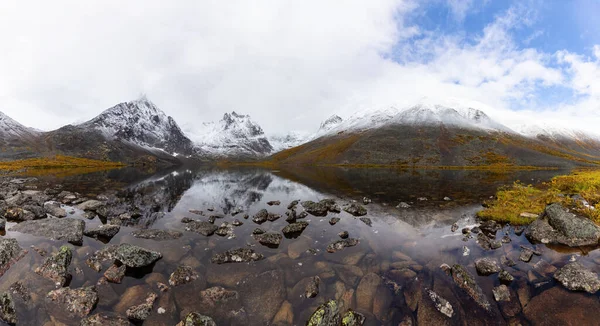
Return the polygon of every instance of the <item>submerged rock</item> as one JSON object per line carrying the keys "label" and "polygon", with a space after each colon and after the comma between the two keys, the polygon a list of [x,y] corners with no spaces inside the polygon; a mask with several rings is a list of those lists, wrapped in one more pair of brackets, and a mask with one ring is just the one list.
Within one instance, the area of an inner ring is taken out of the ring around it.
{"label": "submerged rock", "polygon": [[466,293],[481,307],[487,311],[491,311],[491,307],[489,302],[487,298],[484,294],[481,288],[476,282],[474,277],[462,266],[457,264],[457,265],[452,266],[451,272],[454,282]]}
{"label": "submerged rock", "polygon": [[365,317],[361,314],[350,309],[342,316],[341,326],[361,326],[363,325],[365,321]]}
{"label": "submerged rock", "polygon": [[238,249],[233,249],[220,253],[215,254],[211,259],[212,263],[220,264],[227,263],[236,263],[243,262],[258,261],[264,259],[264,255],[257,253],[252,249],[246,248],[236,248]]}
{"label": "submerged rock", "polygon": [[531,259],[533,255],[533,251],[531,249],[525,248],[521,248],[519,259],[520,260],[524,262],[529,262]]}
{"label": "submerged rock", "polygon": [[492,293],[493,291],[494,298],[497,302],[508,301],[510,301],[510,293],[508,288],[506,285],[502,284],[502,285],[493,288]]}
{"label": "submerged rock", "polygon": [[129,244],[124,243],[119,245],[116,249],[115,254],[115,258],[128,267],[136,268],[148,266],[152,264],[158,260],[162,258],[162,254],[158,252],[150,250],[137,246]]}
{"label": "submerged rock", "polygon": [[311,277],[306,287],[305,293],[305,297],[308,298],[313,298],[317,296],[319,292],[320,279],[319,276]]}
{"label": "submerged rock", "polygon": [[18,319],[13,299],[10,293],[6,292],[0,293],[0,320],[1,320],[9,324],[18,324]]}
{"label": "submerged rock", "polygon": [[581,264],[577,262],[572,262],[562,267],[554,274],[554,278],[562,284],[566,288],[573,291],[585,291],[589,293],[596,293],[600,288],[600,282],[597,274],[586,268]]}
{"label": "submerged rock", "polygon": [[339,233],[338,232],[338,236],[343,239],[347,239],[349,236],[349,232],[347,231],[343,231]]}
{"label": "submerged rock", "polygon": [[526,237],[533,242],[548,244],[561,244],[573,247],[592,245],[598,245],[600,238],[600,228],[591,220],[571,213],[559,203],[555,203],[546,207],[544,214],[528,226],[526,230]]}
{"label": "submerged rock", "polygon": [[327,251],[331,253],[333,253],[341,250],[347,247],[349,247],[356,246],[359,242],[359,240],[354,238],[348,238],[346,239],[338,240],[332,243],[327,246]]}
{"label": "submerged rock", "polygon": [[283,238],[283,236],[278,233],[268,232],[262,234],[254,235],[255,239],[260,243],[264,245],[274,247],[278,247],[280,244]]}
{"label": "submerged rock", "polygon": [[47,300],[52,303],[57,305],[62,310],[66,311],[70,316],[83,318],[89,314],[98,301],[98,294],[93,286],[88,287],[83,287],[74,289],[66,288],[62,288],[49,292],[47,296]]}
{"label": "submerged rock", "polygon": [[514,279],[514,278],[508,271],[504,270],[503,270],[499,273],[498,277],[501,283],[508,284],[510,284]]}
{"label": "submerged rock", "polygon": [[98,239],[100,237],[107,239],[110,239],[116,235],[120,230],[120,226],[107,224],[109,225],[101,225],[97,227],[85,230],[84,233],[86,236]]}
{"label": "submerged rock", "polygon": [[24,256],[28,252],[21,248],[18,244],[17,240],[12,238],[0,238],[0,277],[9,269],[12,264],[16,262]]}
{"label": "submerged rock", "polygon": [[188,231],[194,232],[205,236],[209,236],[213,234],[218,228],[217,226],[211,223],[203,221],[191,221],[186,224],[185,230]]}
{"label": "submerged rock", "polygon": [[46,218],[46,219],[26,221],[13,226],[9,231],[14,231],[48,238],[52,240],[64,240],[76,244],[81,244],[82,242],[85,225],[84,221],[71,218],[64,218],[60,219],[52,218]]}
{"label": "submerged rock", "polygon": [[304,221],[298,221],[300,222],[296,222],[289,224],[283,228],[282,233],[287,236],[299,235],[306,227],[308,227],[309,223]]}
{"label": "submerged rock", "polygon": [[179,265],[174,272],[170,275],[169,280],[169,285],[176,286],[188,283],[198,279],[199,275],[191,266],[183,265]]}
{"label": "submerged rock", "polygon": [[184,234],[181,232],[173,230],[153,229],[142,229],[138,230],[132,231],[132,235],[137,238],[148,239],[159,241],[172,240],[180,238]]}
{"label": "submerged rock", "polygon": [[101,312],[88,317],[82,320],[80,326],[130,326],[131,324],[127,318],[113,313]]}
{"label": "submerged rock", "polygon": [[475,260],[475,264],[478,274],[485,276],[491,275],[497,273],[501,271],[501,269],[497,261],[493,259],[489,258],[480,258]]}
{"label": "submerged rock", "polygon": [[106,270],[104,274],[104,277],[110,282],[120,284],[123,278],[125,277],[126,267],[125,265],[118,266],[113,264],[113,265]]}
{"label": "submerged rock", "polygon": [[103,269],[101,263],[105,261],[114,260],[116,257],[116,251],[119,245],[110,245],[102,248],[94,253],[91,257],[86,260],[86,264],[95,271],[99,272]]}
{"label": "submerged rock", "polygon": [[343,210],[348,213],[354,216],[363,216],[367,214],[367,210],[361,205],[356,203],[352,203],[349,205],[345,206]]}
{"label": "submerged rock", "polygon": [[361,221],[370,227],[372,226],[372,222],[370,218],[364,217],[359,218]]}
{"label": "submerged rock", "polygon": [[337,326],[341,323],[340,311],[340,307],[339,303],[335,300],[331,300],[318,307],[316,311],[311,315],[306,325],[309,326]]}
{"label": "submerged rock", "polygon": [[53,281],[56,285],[61,287],[65,285],[69,277],[68,268],[71,263],[72,257],[72,249],[68,246],[65,245],[60,247],[59,251],[46,259],[40,267],[36,268],[35,273]]}
{"label": "submerged rock", "polygon": [[212,318],[198,313],[192,312],[194,313],[190,313],[179,323],[175,326],[217,326],[217,325]]}
{"label": "submerged rock", "polygon": [[449,318],[452,318],[454,311],[452,305],[445,299],[440,296],[435,292],[429,289],[425,291],[433,303],[435,308],[441,313]]}
{"label": "submerged rock", "polygon": [[149,293],[144,303],[136,306],[130,307],[126,312],[127,317],[132,320],[143,321],[147,319],[152,311],[154,303],[158,296],[154,293]]}

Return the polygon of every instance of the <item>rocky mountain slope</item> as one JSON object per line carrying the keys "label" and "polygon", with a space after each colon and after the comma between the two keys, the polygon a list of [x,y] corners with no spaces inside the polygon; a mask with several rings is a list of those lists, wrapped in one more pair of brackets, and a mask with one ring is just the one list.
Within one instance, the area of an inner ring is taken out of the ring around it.
{"label": "rocky mountain slope", "polygon": [[419,104],[400,109],[393,107],[385,109],[360,112],[331,128],[319,137],[300,146],[283,151],[270,157],[270,161],[283,164],[349,164],[370,165],[375,164],[409,166],[553,166],[590,165],[600,161],[600,147],[590,136],[585,144],[573,137],[565,138],[559,141],[524,135],[492,119],[484,111],[468,106],[457,105],[451,106],[426,103]]}
{"label": "rocky mountain slope", "polygon": [[208,156],[216,159],[231,158],[236,158],[238,159],[263,157],[273,152],[273,147],[270,143],[263,130],[257,123],[253,121],[249,115],[242,115],[235,112],[230,113],[225,113],[222,119],[216,122],[205,123],[195,129],[189,133],[198,148]]}

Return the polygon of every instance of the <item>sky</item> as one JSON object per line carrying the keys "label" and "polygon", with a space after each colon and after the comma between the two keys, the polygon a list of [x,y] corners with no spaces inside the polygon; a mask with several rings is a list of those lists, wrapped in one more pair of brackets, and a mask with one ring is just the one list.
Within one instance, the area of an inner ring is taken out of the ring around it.
{"label": "sky", "polygon": [[324,119],[335,113],[343,117],[365,109],[412,105],[424,97],[443,100],[451,97],[478,103],[491,117],[511,126],[523,123],[542,123],[595,131],[600,120],[600,1],[592,0],[419,0],[345,0],[260,0],[256,1],[182,0],[168,2],[156,0],[103,1],[45,0],[0,1],[0,110],[23,124],[43,130],[51,130],[66,124],[85,121],[117,103],[133,100],[144,94],[187,130],[201,128],[202,122],[219,120],[226,111],[249,114],[269,133],[284,133],[290,131],[314,131]]}

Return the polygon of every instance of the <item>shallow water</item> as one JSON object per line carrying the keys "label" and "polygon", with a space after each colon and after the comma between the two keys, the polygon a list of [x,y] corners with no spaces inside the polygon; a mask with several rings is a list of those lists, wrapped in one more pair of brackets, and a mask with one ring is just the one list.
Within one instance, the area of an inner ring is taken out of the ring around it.
{"label": "shallow water", "polygon": [[[304,325],[318,305],[332,298],[344,303],[343,311],[353,309],[366,315],[366,325],[396,325],[405,320],[436,321],[426,316],[428,304],[414,288],[431,289],[450,302],[454,309],[454,317],[447,319],[436,311],[433,317],[450,324],[506,324],[510,321],[535,322],[537,317],[523,311],[523,301],[515,293],[526,291],[532,299],[556,285],[547,269],[541,269],[540,259],[559,268],[574,256],[597,273],[600,256],[595,250],[582,257],[581,251],[535,246],[544,253],[527,264],[519,261],[520,245],[531,246],[523,235],[517,237],[509,226],[496,233],[499,240],[508,233],[512,241],[495,250],[483,250],[473,238],[464,240],[460,229],[478,224],[475,215],[483,200],[494,194],[497,187],[519,180],[528,183],[537,183],[547,180],[561,171],[522,171],[510,174],[470,171],[403,171],[380,169],[322,169],[278,171],[249,168],[231,169],[205,169],[169,170],[152,176],[132,169],[65,178],[43,177],[26,185],[40,188],[53,187],[76,191],[88,197],[115,190],[135,194],[131,199],[142,205],[155,205],[154,210],[165,212],[164,216],[146,215],[120,231],[108,244],[130,243],[161,252],[164,257],[149,268],[129,271],[122,283],[104,285],[99,291],[100,301],[92,312],[113,311],[124,314],[126,309],[142,302],[150,291],[159,295],[151,315],[143,325],[175,325],[187,312],[196,311],[209,315],[220,325],[237,324],[259,325],[276,324]],[[310,215],[303,220],[311,223],[298,238],[284,238],[278,248],[263,247],[250,235],[256,227],[279,233],[287,223],[285,219],[286,206],[293,200],[319,200],[332,197],[342,207],[353,200],[362,201],[364,195],[374,201],[365,206],[373,223],[369,226],[345,212],[319,217]],[[77,320],[59,313],[45,302],[44,297],[55,285],[32,271],[45,260],[32,249],[0,278],[0,290],[4,291],[17,280],[23,281],[32,291],[32,305],[16,309],[24,325],[41,325],[49,321],[77,324]],[[505,267],[516,279],[510,286],[518,308],[506,309],[494,302],[492,287],[500,285],[497,276],[477,276],[473,261],[480,257],[493,257],[499,261],[504,255],[518,263],[513,267]],[[96,284],[109,264],[105,264],[101,274],[86,266],[85,259],[106,244],[85,236],[83,245],[74,247],[70,288]],[[442,263],[463,265],[472,273],[492,306],[491,312],[483,311],[438,268]],[[230,223],[237,218],[245,224],[233,228],[235,236],[205,236],[185,231],[182,217],[205,220],[211,215],[223,215],[214,224]],[[264,261],[215,265],[209,260],[214,254],[238,247],[250,247],[265,256]],[[159,292],[156,282],[168,283],[168,277],[180,263],[192,266],[200,275],[199,280]],[[141,227],[183,231],[184,236],[176,240],[160,241],[133,238],[130,232]],[[236,299],[211,307],[199,301],[200,292],[216,285],[238,293]],[[55,253],[63,243],[9,231],[5,236],[17,238],[21,247],[28,249],[32,245]],[[334,253],[326,252],[327,244],[337,240],[339,231],[348,231],[351,237],[360,239],[359,245]],[[283,216],[275,221],[257,225],[250,218],[262,208]],[[319,294],[314,298],[305,298],[304,293],[308,278],[320,276]],[[66,218],[84,219],[89,227],[103,222],[98,219],[86,220],[79,209],[65,208],[75,212]],[[565,296],[565,303],[554,303],[569,313],[570,300]],[[329,218],[336,216],[342,220],[335,225],[329,225]],[[401,201],[410,204],[411,208],[395,208]],[[268,206],[267,201],[281,200],[280,206]],[[451,233],[451,225],[457,221],[459,230]],[[237,208],[244,211],[234,216],[230,214]],[[202,215],[191,213],[190,209],[202,211]],[[471,252],[463,256],[464,246]],[[575,294],[586,298],[590,295]]]}

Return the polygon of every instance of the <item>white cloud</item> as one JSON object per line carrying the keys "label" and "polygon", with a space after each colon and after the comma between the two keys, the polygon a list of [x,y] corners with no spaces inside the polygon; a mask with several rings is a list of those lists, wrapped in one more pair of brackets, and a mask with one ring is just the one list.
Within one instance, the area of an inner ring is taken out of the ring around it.
{"label": "white cloud", "polygon": [[473,0],[447,0],[447,3],[456,21],[460,22],[464,21],[465,18],[469,10],[472,8],[473,4]]}

